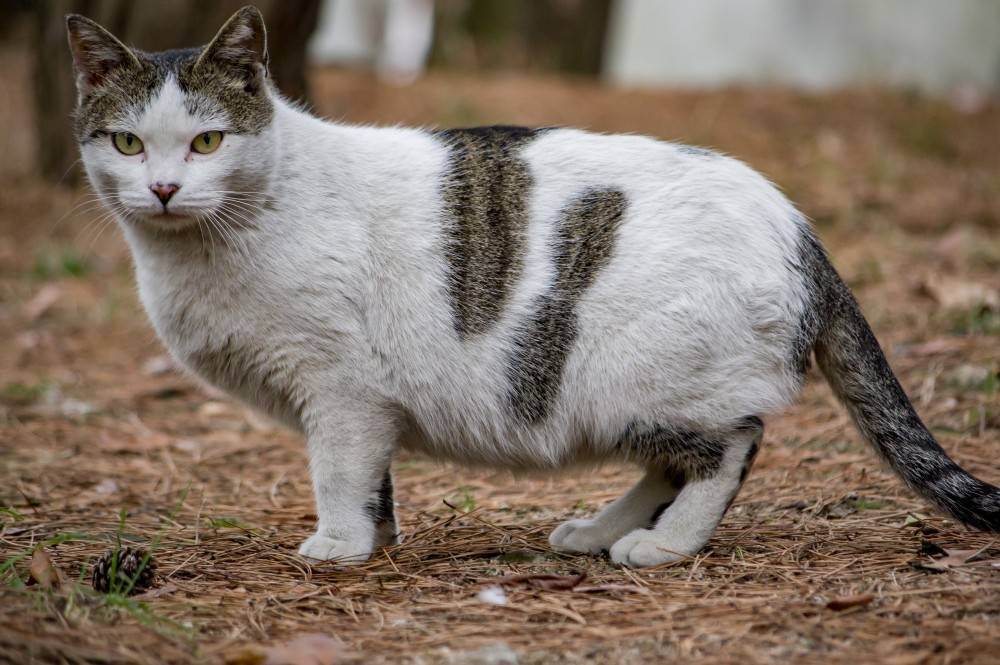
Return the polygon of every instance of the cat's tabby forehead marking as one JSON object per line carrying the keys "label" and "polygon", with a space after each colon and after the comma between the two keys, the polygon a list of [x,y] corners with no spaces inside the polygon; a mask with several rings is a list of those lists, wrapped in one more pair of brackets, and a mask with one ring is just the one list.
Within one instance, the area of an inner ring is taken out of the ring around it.
{"label": "cat's tabby forehead marking", "polygon": [[559,391],[563,370],[577,334],[577,303],[600,271],[610,261],[619,227],[628,204],[624,193],[615,189],[589,190],[568,206],[559,222],[553,256],[557,276],[550,290],[538,299],[537,309],[515,341],[515,351],[509,363],[510,399],[513,410],[524,422],[535,423],[545,419]]}
{"label": "cat's tabby forehead marking", "polygon": [[449,293],[457,331],[462,338],[487,332],[500,318],[522,265],[527,221],[527,197],[531,187],[531,177],[526,165],[519,156],[519,150],[540,131],[517,127],[497,126],[444,130],[434,133],[451,148],[450,170],[443,184],[443,195],[448,216],[445,254],[449,269]]}
{"label": "cat's tabby forehead marking", "polygon": [[227,132],[256,134],[268,126],[273,116],[273,104],[266,94],[250,94],[244,90],[244,83],[235,79],[225,71],[209,62],[204,62],[196,69],[194,65],[203,48],[193,48],[150,53],[133,50],[139,65],[126,64],[114,71],[107,82],[82,99],[75,114],[75,131],[78,142],[84,143],[113,126],[136,122],[160,91],[169,78],[173,77],[185,94],[184,105],[187,113],[204,117],[224,117],[228,120]]}

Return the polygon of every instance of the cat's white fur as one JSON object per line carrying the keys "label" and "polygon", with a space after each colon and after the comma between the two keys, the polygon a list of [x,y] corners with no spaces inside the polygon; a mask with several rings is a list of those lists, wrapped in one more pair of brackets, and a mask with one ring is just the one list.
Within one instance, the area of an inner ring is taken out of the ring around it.
{"label": "cat's white fur", "polygon": [[[532,176],[526,255],[512,295],[498,324],[489,333],[460,341],[447,295],[441,183],[449,167],[449,149],[427,132],[412,129],[356,127],[322,121],[276,98],[273,123],[258,135],[227,135],[217,153],[191,156],[188,146],[197,133],[214,129],[226,119],[191,117],[175,80],[169,79],[150,105],[127,125],[110,129],[136,133],[148,147],[143,157],[125,157],[104,141],[83,145],[84,163],[94,183],[113,173],[119,191],[101,193],[131,212],[120,221],[134,257],[141,301],[170,352],[191,370],[307,435],[319,520],[317,531],[299,550],[313,559],[365,559],[380,542],[364,509],[396,449],[404,446],[442,459],[520,469],[553,469],[622,455],[613,442],[635,418],[704,430],[725,429],[746,415],[763,414],[790,403],[802,378],[791,365],[791,342],[806,303],[805,285],[788,266],[802,232],[792,206],[764,178],[734,159],[692,155],[677,146],[638,136],[608,136],[561,128],[540,134],[520,153]],[[552,232],[562,210],[588,189],[613,187],[629,201],[610,261],[578,303],[578,335],[566,364],[557,401],[541,425],[520,425],[505,408],[505,364],[513,336],[553,281]],[[752,434],[734,441],[717,477],[686,489],[669,525],[649,531],[641,521],[676,492],[657,470],[594,520],[571,521],[553,533],[553,545],[581,552],[611,548],[614,561],[646,566],[694,553],[704,544],[732,496]],[[201,222],[146,217],[162,208],[149,186],[158,180],[181,185],[170,207],[189,214],[213,209],[233,186],[226,179],[238,169],[240,187],[268,203],[239,209],[253,226],[221,234]],[[199,359],[223,349],[236,350],[242,374],[235,379]],[[198,233],[173,233],[171,226],[202,223]]]}

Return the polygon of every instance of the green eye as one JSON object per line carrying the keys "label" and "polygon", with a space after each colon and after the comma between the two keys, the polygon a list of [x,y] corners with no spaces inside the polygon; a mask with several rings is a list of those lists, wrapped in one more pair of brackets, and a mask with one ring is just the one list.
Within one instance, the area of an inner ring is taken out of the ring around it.
{"label": "green eye", "polygon": [[192,149],[197,153],[206,154],[214,152],[220,145],[224,134],[220,131],[209,131],[198,135],[191,144]]}
{"label": "green eye", "polygon": [[114,145],[118,151],[125,155],[131,156],[143,152],[143,144],[141,140],[133,134],[128,132],[117,132],[112,135]]}

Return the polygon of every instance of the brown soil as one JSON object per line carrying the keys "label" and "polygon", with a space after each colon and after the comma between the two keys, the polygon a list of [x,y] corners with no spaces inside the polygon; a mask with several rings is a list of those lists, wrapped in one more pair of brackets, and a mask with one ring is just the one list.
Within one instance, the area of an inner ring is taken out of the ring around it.
{"label": "brown soil", "polygon": [[[644,571],[622,570],[604,559],[553,553],[545,536],[562,519],[589,514],[627,488],[636,472],[618,467],[542,479],[459,469],[408,456],[396,463],[398,509],[408,541],[351,570],[308,564],[294,554],[315,520],[302,443],[170,369],[133,293],[127,251],[86,195],[32,179],[24,63],[9,54],[1,68],[0,127],[22,127],[0,140],[6,161],[0,170],[0,648],[2,662],[264,662],[254,645],[283,643],[307,632],[335,636],[347,646],[337,662],[494,662],[504,643],[523,663],[576,662],[805,663],[987,663],[1000,653],[1000,540],[967,530],[933,512],[880,467],[822,381],[813,376],[798,405],[768,419],[766,444],[741,495],[706,550],[692,560]],[[375,123],[572,125],[685,140],[736,154],[777,181],[815,221],[840,270],[852,284],[903,382],[944,447],[976,475],[1000,483],[1000,411],[998,370],[1000,314],[975,302],[1000,286],[1000,108],[993,105],[969,114],[917,96],[876,91],[810,96],[778,90],[729,90],[715,93],[622,91],[580,82],[505,77],[485,79],[436,75],[406,89],[382,86],[361,75],[325,70],[313,76],[320,111],[334,118]],[[90,588],[90,565],[119,540],[153,550],[158,585],[138,601],[98,594]],[[588,576],[572,589],[545,588],[536,581],[504,581],[507,605],[484,603],[477,594],[502,576],[536,573]],[[32,551],[42,545],[65,580],[53,591],[27,585]]]}

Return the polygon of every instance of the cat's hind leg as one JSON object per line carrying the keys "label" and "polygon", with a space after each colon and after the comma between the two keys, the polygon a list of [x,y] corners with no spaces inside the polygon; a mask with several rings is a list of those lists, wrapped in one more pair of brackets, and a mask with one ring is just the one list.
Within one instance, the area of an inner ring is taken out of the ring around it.
{"label": "cat's hind leg", "polygon": [[[698,459],[702,464],[690,466],[694,472],[688,474],[689,479],[671,504],[662,514],[652,528],[638,528],[619,539],[610,549],[611,560],[632,567],[647,567],[670,562],[696,554],[708,541],[743,483],[759,447],[763,432],[763,424],[758,418],[748,418],[731,432],[723,434],[689,436],[685,443],[692,454],[687,460]],[[716,462],[711,464],[711,455],[718,453]]]}
{"label": "cat's hind leg", "polygon": [[592,519],[578,519],[565,522],[555,529],[549,537],[549,542],[556,550],[596,554],[608,550],[619,539],[634,529],[649,526],[655,522],[659,515],[670,503],[680,490],[680,485],[673,476],[660,466],[649,468],[643,478],[625,494],[605,507]]}

